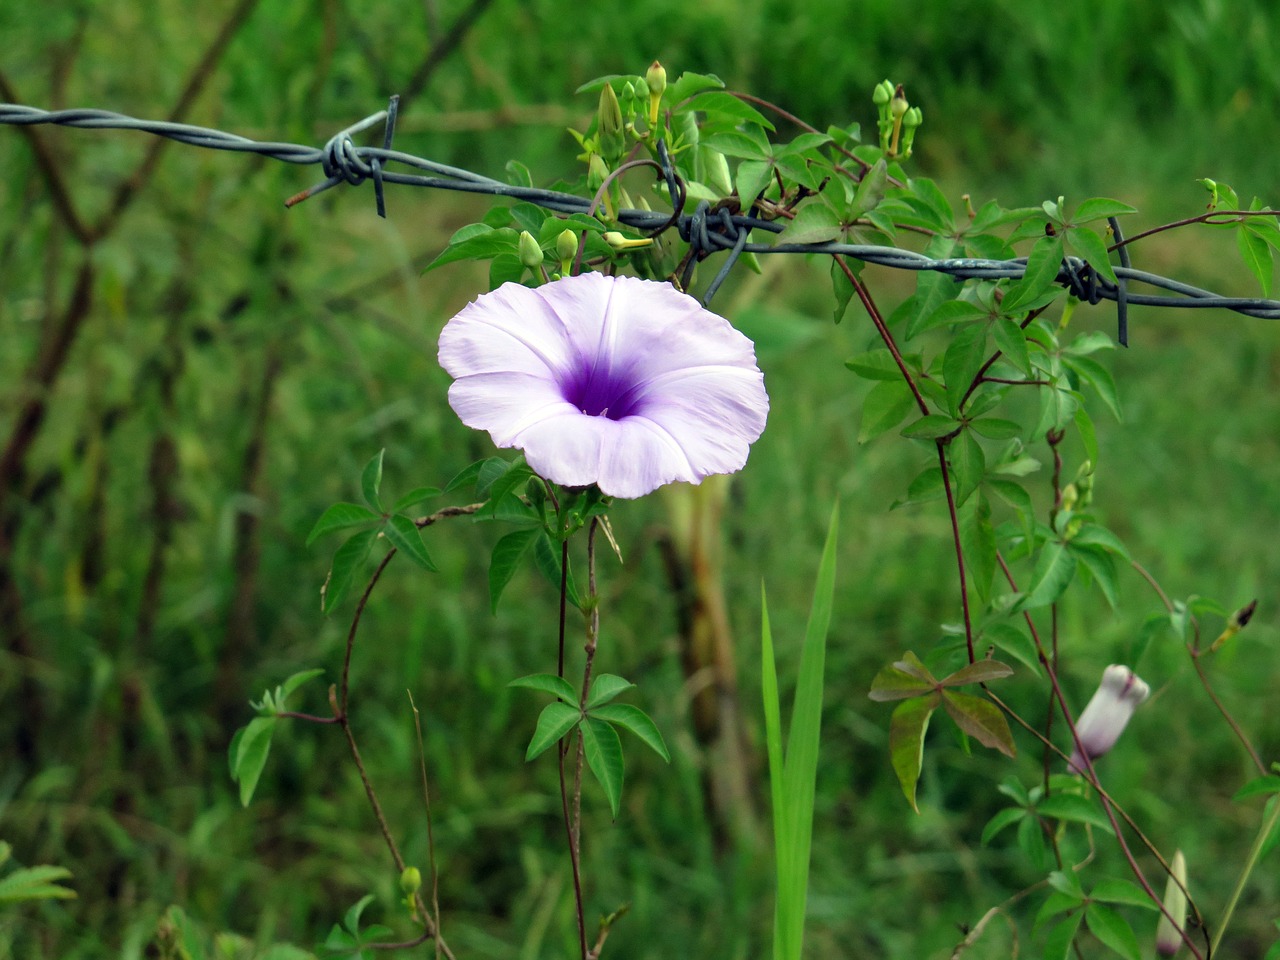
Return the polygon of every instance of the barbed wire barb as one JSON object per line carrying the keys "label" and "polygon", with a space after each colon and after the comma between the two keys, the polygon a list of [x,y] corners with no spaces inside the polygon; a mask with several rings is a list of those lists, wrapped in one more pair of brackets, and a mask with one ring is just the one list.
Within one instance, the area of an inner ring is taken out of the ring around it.
{"label": "barbed wire barb", "polygon": [[[590,200],[572,194],[510,184],[391,148],[399,100],[394,95],[386,108],[337,133],[321,148],[279,142],[259,141],[220,130],[175,122],[139,119],[105,110],[84,108],[49,111],[20,104],[0,103],[0,125],[56,125],[89,129],[116,129],[143,132],[202,148],[255,154],[298,165],[320,164],[327,179],[285,200],[289,207],[345,181],[353,186],[372,178],[379,215],[385,217],[384,187],[386,183],[485,194],[530,202],[556,213],[590,213]],[[999,260],[968,258],[935,259],[903,248],[836,242],[801,244],[751,241],[751,232],[781,234],[786,225],[701,202],[692,214],[684,212],[687,190],[673,167],[664,142],[656,144],[662,179],[674,208],[670,213],[633,209],[620,209],[615,217],[620,224],[653,236],[673,227],[691,248],[690,265],[720,251],[728,255],[703,296],[708,302],[741,254],[837,254],[892,269],[937,271],[957,279],[1020,279],[1026,271],[1027,257]],[[1259,319],[1280,320],[1280,300],[1228,297],[1133,267],[1116,218],[1108,219],[1117,242],[1116,284],[1101,276],[1081,257],[1065,257],[1055,280],[1080,300],[1095,304],[1105,299],[1117,303],[1119,342],[1127,345],[1129,306],[1224,309]],[[353,136],[381,123],[385,123],[382,147],[355,145]],[[1173,295],[1134,294],[1128,284],[1141,283]],[[391,162],[425,172],[409,173],[386,169]]]}

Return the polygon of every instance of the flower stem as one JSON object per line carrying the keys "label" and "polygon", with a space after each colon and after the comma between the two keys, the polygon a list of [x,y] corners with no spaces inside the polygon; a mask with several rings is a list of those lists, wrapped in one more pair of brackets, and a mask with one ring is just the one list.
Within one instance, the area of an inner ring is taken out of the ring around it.
{"label": "flower stem", "polygon": [[1245,886],[1261,856],[1263,846],[1280,820],[1280,799],[1273,799],[1271,811],[1262,824],[1252,846],[1214,936],[1211,944],[1210,955],[1217,954],[1221,942]]}

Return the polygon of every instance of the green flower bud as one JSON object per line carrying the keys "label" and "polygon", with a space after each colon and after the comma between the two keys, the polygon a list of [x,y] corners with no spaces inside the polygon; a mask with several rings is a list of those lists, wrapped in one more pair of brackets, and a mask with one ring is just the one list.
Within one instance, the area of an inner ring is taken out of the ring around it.
{"label": "green flower bud", "polygon": [[1187,909],[1186,882],[1187,878],[1186,863],[1182,850],[1177,850],[1172,860],[1170,876],[1167,882],[1163,900],[1164,909],[1174,918],[1172,922],[1162,913],[1158,923],[1156,937],[1156,948],[1158,956],[1169,959],[1177,954],[1183,943],[1182,931]]}
{"label": "green flower bud", "polygon": [[667,85],[667,78],[666,71],[656,59],[649,68],[645,76],[645,80],[649,93],[649,121],[650,127],[657,127],[661,101]]}
{"label": "green flower bud", "polygon": [[626,146],[621,106],[611,84],[606,83],[601,91],[598,112],[598,124],[597,133],[601,154],[611,163],[620,158]]}
{"label": "green flower bud", "polygon": [[621,232],[609,231],[602,234],[602,239],[616,252],[621,253],[633,249],[650,246],[653,242],[651,238],[639,238],[633,239],[625,237]]}
{"label": "green flower bud", "polygon": [[603,185],[609,174],[609,168],[599,154],[591,154],[588,164],[588,186],[590,190],[596,191]]}
{"label": "green flower bud", "polygon": [[906,113],[909,108],[909,104],[905,96],[904,88],[902,84],[898,84],[895,89],[890,104],[890,114],[895,119],[901,119]]}
{"label": "green flower bud", "polygon": [[562,264],[566,264],[576,256],[579,240],[577,235],[574,231],[566,229],[557,236],[556,243],[556,252],[557,258]]}
{"label": "green flower bud", "polygon": [[409,898],[420,889],[422,881],[421,872],[417,867],[410,866],[405,868],[399,879],[399,885],[402,892]]}
{"label": "green flower bud", "polygon": [[725,156],[717,150],[707,147],[701,148],[705,172],[705,183],[724,197],[729,195],[733,190],[729,167]]}
{"label": "green flower bud", "polygon": [[536,269],[542,265],[544,258],[543,252],[537,240],[527,231],[522,231],[519,237],[518,246],[519,257],[522,265],[530,269]]}
{"label": "green flower bud", "polygon": [[894,87],[892,83],[886,79],[877,84],[873,92],[873,103],[879,106],[888,104],[893,95]]}

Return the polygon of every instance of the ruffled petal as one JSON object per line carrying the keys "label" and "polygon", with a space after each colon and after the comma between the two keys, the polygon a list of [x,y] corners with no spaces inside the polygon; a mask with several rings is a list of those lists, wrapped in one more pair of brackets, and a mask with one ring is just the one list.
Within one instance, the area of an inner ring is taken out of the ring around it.
{"label": "ruffled petal", "polygon": [[533,290],[510,283],[466,306],[441,332],[439,353],[442,366],[455,378],[449,401],[467,426],[487,430],[499,447],[521,447],[531,467],[546,478],[572,487],[596,483],[608,495],[633,499],[675,480],[698,482],[706,475],[738,471],[745,463],[750,445],[763,431],[769,403],[750,341],[723,319],[665,283],[596,274],[561,279]]}

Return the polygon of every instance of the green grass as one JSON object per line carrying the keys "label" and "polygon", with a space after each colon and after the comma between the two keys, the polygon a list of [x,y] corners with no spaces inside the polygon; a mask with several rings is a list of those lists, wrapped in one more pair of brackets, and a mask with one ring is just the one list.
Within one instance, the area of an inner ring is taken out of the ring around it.
{"label": "green grass", "polygon": [[[453,418],[434,356],[437,330],[485,281],[455,266],[421,278],[416,262],[485,210],[482,199],[389,188],[389,222],[375,219],[370,188],[335,190],[286,213],[279,203],[319,174],[175,145],[115,233],[95,248],[94,306],[59,377],[8,523],[32,659],[0,652],[0,832],[18,863],[68,866],[78,900],[0,912],[0,957],[139,957],[167,904],[178,903],[203,928],[311,945],[367,890],[379,893],[378,919],[395,921],[395,878],[335,731],[298,725],[279,731],[257,800],[243,811],[226,772],[225,744],[265,686],[312,665],[336,680],[346,623],[318,612],[326,552],[302,547],[308,529],[328,503],[356,496],[361,465],[384,446],[389,490],[442,482],[490,448]],[[643,4],[622,16],[581,17],[568,40],[557,5],[498,0],[404,118],[399,147],[496,175],[517,155],[549,182],[574,170],[568,136],[470,112],[547,105],[581,128],[592,105],[570,91],[596,74],[640,70],[657,54],[673,70],[709,70],[817,122],[871,121],[870,85],[888,75],[927,111],[914,168],[948,190],[1017,205],[1100,193],[1139,205],[1142,226],[1201,210],[1205,197],[1192,178],[1214,175],[1248,195],[1270,188],[1276,22],[1260,3],[1170,3],[1159,15],[1116,4],[810,4],[804,19],[783,3]],[[1002,776],[1038,777],[1040,755],[1029,741],[1014,765],[933,733],[914,817],[903,802],[887,758],[888,709],[864,697],[877,668],[959,619],[945,515],[934,507],[888,510],[932,450],[890,437],[858,444],[861,385],[840,364],[875,338],[857,310],[833,327],[825,270],[792,259],[729,282],[715,305],[755,335],[773,404],[770,425],[731,491],[725,572],[760,824],[769,801],[755,638],[759,582],[767,580],[779,663],[795,664],[831,502],[842,503],[806,930],[810,955],[944,956],[984,911],[1030,877],[1007,841],[977,845]],[[504,684],[554,663],[554,598],[537,577],[519,575],[495,617],[489,614],[485,561],[498,532],[457,520],[427,533],[441,573],[429,578],[395,563],[367,611],[352,674],[357,733],[407,856],[425,867],[426,841],[406,685],[423,710],[446,935],[462,955],[522,959],[569,954],[576,934],[552,768],[522,761],[537,707]],[[1121,425],[1101,416],[1097,509],[1174,595],[1262,601],[1257,621],[1211,666],[1220,692],[1271,757],[1280,738],[1273,702],[1279,484],[1280,338],[1271,324],[1219,313],[1134,310],[1131,349],[1111,357],[1126,411]],[[621,504],[613,517],[628,563],[603,565],[603,668],[632,678],[675,754],[670,768],[633,750],[620,820],[588,789],[585,862],[591,916],[630,902],[606,949],[613,958],[759,957],[770,935],[773,875],[766,847],[720,847],[703,795],[704,755],[691,731],[688,689],[677,659],[676,618],[655,536],[667,519],[659,501]],[[191,119],[257,136],[317,142],[384,103],[426,51],[419,4],[383,3],[352,29],[340,6],[265,4],[236,38]],[[1186,850],[1193,888],[1212,910],[1224,903],[1260,812],[1226,800],[1247,771],[1172,640],[1158,639],[1133,665],[1156,690],[1101,773],[1162,845]],[[17,4],[0,11],[1,67],[24,99],[164,116],[220,14],[164,0],[145,7],[86,5],[83,35],[71,4],[37,18]],[[0,411],[6,441],[46,316],[64,302],[80,251],[61,226],[20,131],[0,128],[0,161]],[[1069,695],[1082,704],[1106,662],[1133,657],[1141,623],[1159,604],[1136,575],[1124,577],[1119,611],[1087,591],[1062,609]],[[77,202],[91,220],[148,144],[137,134],[42,129]],[[1136,264],[1230,292],[1254,291],[1228,238],[1187,231],[1138,246]],[[1239,955],[1266,943],[1280,888],[1264,864],[1232,927]],[[9,761],[22,716],[16,677],[30,669],[42,694],[38,763]],[[237,609],[237,525],[258,517],[251,603]],[[155,451],[166,436],[177,454],[171,499],[157,521]],[[887,309],[910,290],[910,278],[871,268],[867,279]],[[158,604],[142,599],[160,531],[167,529]],[[1008,956],[1008,931],[994,924],[970,957]],[[1033,717],[1044,708],[1038,689],[1015,680],[1009,695]],[[1106,305],[1076,311],[1081,328],[1112,328]],[[302,709],[327,710],[319,683]],[[256,438],[263,453],[255,472],[244,465]],[[1109,874],[1122,872],[1113,850],[1100,851]]]}

